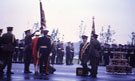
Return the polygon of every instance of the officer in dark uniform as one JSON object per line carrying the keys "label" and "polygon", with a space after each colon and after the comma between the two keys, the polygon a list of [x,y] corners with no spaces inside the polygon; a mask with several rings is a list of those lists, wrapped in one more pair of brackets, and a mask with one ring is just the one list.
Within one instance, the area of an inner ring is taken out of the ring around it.
{"label": "officer in dark uniform", "polygon": [[32,38],[36,32],[40,31],[39,30],[35,31],[32,35],[30,31],[31,30],[26,30],[25,33],[26,35],[24,40],[25,42],[24,55],[24,66],[25,64],[24,69],[24,73],[32,73],[29,69],[30,64],[32,59]]}
{"label": "officer in dark uniform", "polygon": [[[84,74],[85,75],[87,75],[88,71],[90,71],[90,68],[88,68],[87,63],[87,62],[91,59],[86,57],[89,56],[89,42],[87,42],[88,36],[84,35],[82,35],[83,44],[82,42],[80,45],[79,58],[81,62],[81,66],[82,64],[84,71],[85,69]],[[87,59],[87,60],[86,61],[86,59]]]}
{"label": "officer in dark uniform", "polygon": [[86,59],[84,59],[83,63],[87,63],[90,59],[91,65],[91,72],[90,70],[91,74],[90,76],[94,78],[98,77],[97,76],[98,71],[97,73],[99,62],[100,56],[100,52],[99,54],[101,47],[99,41],[97,39],[98,35],[94,34],[93,34],[91,38],[89,49],[89,53],[86,55]]}
{"label": "officer in dark uniform", "polygon": [[[87,40],[88,36],[84,35],[82,35],[82,40],[84,41],[80,44],[79,57],[80,61],[82,62],[84,57],[85,57],[86,54],[88,54],[88,48],[89,44],[88,46],[89,42],[87,42]],[[85,45],[85,46],[84,47],[84,45]],[[86,46],[88,47],[85,47]]]}
{"label": "officer in dark uniform", "polygon": [[52,51],[51,62],[53,64],[55,64],[55,59],[57,52],[57,48],[56,41],[54,41],[52,45],[52,49],[51,53]]}
{"label": "officer in dark uniform", "polygon": [[68,44],[66,47],[66,65],[70,65],[71,52],[70,51],[71,48],[70,47],[71,42],[66,43]]}
{"label": "officer in dark uniform", "polygon": [[24,39],[20,40],[19,47],[19,62],[23,62],[25,60],[23,59],[24,53],[24,40],[22,40]]}
{"label": "officer in dark uniform", "polygon": [[2,33],[2,30],[4,29],[0,29],[0,67],[2,63],[3,65],[3,59],[2,46],[2,35],[1,37]]}
{"label": "officer in dark uniform", "polygon": [[[2,30],[4,29],[0,29],[0,70],[2,68],[3,62],[3,58],[2,45],[2,35],[1,37],[2,33]],[[4,72],[0,72],[0,77],[3,73]]]}
{"label": "officer in dark uniform", "polygon": [[[49,55],[51,51],[51,42],[50,37],[47,36],[49,35],[47,35],[49,31],[47,30],[43,30],[43,32],[44,36],[39,38],[37,44],[36,50],[39,51],[39,55],[38,56],[40,57],[38,57],[40,61],[40,73],[43,74],[44,72],[43,72],[45,68],[45,73],[46,74],[48,74],[49,58]],[[44,69],[43,64],[44,62],[45,67]]]}
{"label": "officer in dark uniform", "polygon": [[61,44],[59,39],[57,42],[57,53],[56,64],[60,64],[60,59],[61,49],[61,45],[60,47]]}
{"label": "officer in dark uniform", "polygon": [[71,64],[73,64],[74,54],[74,43],[71,43]]}
{"label": "officer in dark uniform", "polygon": [[4,59],[4,64],[1,70],[2,72],[5,67],[7,64],[7,74],[13,74],[15,73],[11,72],[12,64],[12,58],[14,50],[14,48],[16,44],[15,37],[12,33],[13,29],[13,27],[7,27],[7,33],[3,34],[2,38],[3,48],[4,57],[5,61]]}
{"label": "officer in dark uniform", "polygon": [[135,49],[133,45],[131,45],[129,51],[130,49],[130,64],[134,69],[135,65],[135,55],[134,51]]}
{"label": "officer in dark uniform", "polygon": [[60,58],[60,64],[64,64],[63,63],[64,51],[64,47],[62,42],[60,46],[61,47]]}
{"label": "officer in dark uniform", "polygon": [[105,66],[109,64],[109,55],[110,57],[109,53],[110,55],[110,51],[109,48],[110,50],[110,45],[106,43],[103,45],[105,46],[104,49],[104,62]]}

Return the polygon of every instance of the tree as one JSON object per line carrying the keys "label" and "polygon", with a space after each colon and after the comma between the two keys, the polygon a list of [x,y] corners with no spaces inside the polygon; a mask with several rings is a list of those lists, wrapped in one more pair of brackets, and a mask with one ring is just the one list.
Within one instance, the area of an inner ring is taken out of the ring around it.
{"label": "tree", "polygon": [[101,43],[112,43],[116,40],[111,37],[115,34],[115,31],[113,30],[111,30],[111,26],[109,25],[107,31],[105,33],[104,30],[103,26],[100,34],[100,37]]}

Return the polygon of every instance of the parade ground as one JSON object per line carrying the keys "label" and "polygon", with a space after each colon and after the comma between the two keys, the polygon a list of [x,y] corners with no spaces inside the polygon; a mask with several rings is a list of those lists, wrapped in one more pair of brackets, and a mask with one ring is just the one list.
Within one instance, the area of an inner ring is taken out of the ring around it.
{"label": "parade ground", "polygon": [[4,72],[4,76],[0,78],[0,81],[135,81],[135,76],[134,67],[132,73],[130,74],[124,74],[108,73],[106,71],[106,67],[104,66],[99,66],[99,68],[97,78],[92,78],[88,76],[76,76],[76,69],[77,67],[81,67],[81,65],[73,64],[75,65],[64,65],[66,64],[60,65],[53,65],[53,68],[54,66],[57,70],[53,73],[55,74],[43,75],[35,75],[34,72],[34,68],[32,63],[30,67],[32,69],[30,70],[34,73],[29,74],[25,74],[23,73],[24,71],[24,64],[14,63],[13,62],[12,70],[15,74],[10,75],[12,76],[7,76]]}

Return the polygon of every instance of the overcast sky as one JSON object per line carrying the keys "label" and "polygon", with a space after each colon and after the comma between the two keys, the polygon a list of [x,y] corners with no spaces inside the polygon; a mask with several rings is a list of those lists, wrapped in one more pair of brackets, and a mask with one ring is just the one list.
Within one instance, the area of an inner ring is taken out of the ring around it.
{"label": "overcast sky", "polygon": [[[61,35],[64,34],[64,41],[79,41],[79,36],[78,38],[79,32],[79,26],[82,20],[84,21],[83,28],[84,26],[86,30],[84,34],[89,36],[90,34],[92,23],[92,18],[94,15],[95,19],[95,25],[96,33],[100,35],[101,29],[103,26],[105,31],[109,25],[111,25],[111,29],[115,31],[117,33],[112,37],[116,40],[115,43],[120,43],[124,44],[131,40],[130,39],[128,35],[132,34],[131,33],[131,32],[135,32],[135,0],[41,0],[43,5],[43,8],[45,12],[47,24],[47,29],[51,30],[49,31],[51,32],[53,28],[59,28]],[[39,0],[1,0],[0,3],[0,28],[3,28],[5,33],[6,31],[6,27],[9,26],[13,26],[14,28],[14,33],[16,37],[17,38],[21,39],[23,37],[22,33],[27,29],[31,29],[36,22],[40,22]]]}

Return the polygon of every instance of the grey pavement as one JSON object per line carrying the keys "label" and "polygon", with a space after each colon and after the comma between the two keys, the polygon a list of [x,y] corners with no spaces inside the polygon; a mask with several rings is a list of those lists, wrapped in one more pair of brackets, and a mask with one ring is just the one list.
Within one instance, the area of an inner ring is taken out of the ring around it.
{"label": "grey pavement", "polygon": [[25,74],[23,73],[24,71],[23,72],[24,66],[24,64],[13,63],[12,70],[15,74],[13,74],[10,76],[6,76],[6,74],[4,74],[4,75],[1,79],[0,77],[0,81],[135,81],[135,75],[134,70],[133,68],[133,73],[129,74],[122,73],[124,74],[108,73],[106,71],[106,67],[104,66],[99,66],[97,78],[92,78],[88,76],[76,76],[76,67],[81,67],[81,65],[76,65],[78,64],[72,65],[54,65],[52,66],[56,68],[56,72],[53,73],[55,74],[43,75],[35,75],[34,73],[34,69],[33,65],[32,63],[30,67],[31,69],[31,70],[33,73],[29,74]]}

